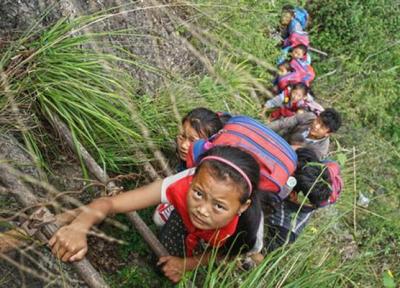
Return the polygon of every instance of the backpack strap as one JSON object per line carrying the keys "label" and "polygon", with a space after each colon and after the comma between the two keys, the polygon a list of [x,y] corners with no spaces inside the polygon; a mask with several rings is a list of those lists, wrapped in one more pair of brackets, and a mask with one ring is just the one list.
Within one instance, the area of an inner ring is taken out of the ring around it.
{"label": "backpack strap", "polygon": [[287,181],[286,183],[279,192],[278,195],[280,199],[280,201],[282,201],[288,197],[292,191],[295,186],[296,186],[297,182],[296,178],[292,176],[290,176]]}
{"label": "backpack strap", "polygon": [[186,167],[189,168],[197,166],[200,156],[208,150],[212,148],[213,144],[209,141],[206,139],[200,139],[190,144],[189,151],[187,154],[186,159]]}

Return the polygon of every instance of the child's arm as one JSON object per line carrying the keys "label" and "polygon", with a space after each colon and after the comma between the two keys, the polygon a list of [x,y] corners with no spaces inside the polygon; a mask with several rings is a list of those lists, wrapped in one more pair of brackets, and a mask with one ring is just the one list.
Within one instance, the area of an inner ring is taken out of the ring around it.
{"label": "child's arm", "polygon": [[278,94],[278,95],[271,99],[267,101],[266,102],[264,105],[264,110],[276,108],[282,106],[284,101],[284,92],[281,93]]}
{"label": "child's arm", "polygon": [[123,193],[113,197],[107,197],[96,199],[88,205],[81,208],[81,213],[73,220],[71,224],[63,227],[58,230],[49,241],[53,253],[63,261],[72,261],[81,260],[87,252],[87,234],[91,227],[97,223],[101,222],[106,217],[111,214],[118,213],[124,213],[141,209],[161,203],[161,188],[162,180],[160,180],[140,188]]}
{"label": "child's arm", "polygon": [[264,105],[263,108],[260,113],[259,115],[262,119],[266,119],[266,115],[265,115],[268,109],[268,107],[267,109]]}

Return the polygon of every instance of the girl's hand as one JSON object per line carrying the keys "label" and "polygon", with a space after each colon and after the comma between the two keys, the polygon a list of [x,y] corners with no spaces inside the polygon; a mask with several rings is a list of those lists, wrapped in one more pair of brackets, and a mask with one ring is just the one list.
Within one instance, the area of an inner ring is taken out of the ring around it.
{"label": "girl's hand", "polygon": [[55,256],[63,261],[77,261],[82,260],[85,255],[87,251],[87,231],[79,226],[78,225],[70,224],[59,229],[52,237],[49,241],[49,244],[52,250],[52,252]]}
{"label": "girl's hand", "polygon": [[162,270],[166,277],[170,279],[172,282],[176,283],[180,281],[185,271],[185,266],[184,259],[182,258],[177,257],[173,256],[164,256],[160,258],[157,264],[158,265],[163,265]]}

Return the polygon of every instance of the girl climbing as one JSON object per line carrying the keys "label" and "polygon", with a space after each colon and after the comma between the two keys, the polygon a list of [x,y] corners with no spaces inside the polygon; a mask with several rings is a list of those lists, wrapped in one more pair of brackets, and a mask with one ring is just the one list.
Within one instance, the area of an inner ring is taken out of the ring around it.
{"label": "girl climbing", "polygon": [[[180,172],[186,169],[186,158],[190,145],[195,141],[201,139],[207,139],[219,131],[223,127],[223,123],[228,119],[225,118],[230,116],[226,113],[216,113],[206,108],[200,107],[192,110],[185,115],[182,120],[180,132],[176,138],[178,159],[179,163],[177,168],[177,172]],[[153,221],[158,226],[163,226],[166,222],[174,208],[171,204],[159,204],[157,207],[153,215]]]}
{"label": "girl climbing", "polygon": [[208,263],[209,257],[209,247],[221,247],[220,252],[230,250],[232,244],[234,252],[246,252],[252,249],[257,243],[261,223],[262,215],[255,188],[259,180],[259,167],[255,159],[245,152],[237,148],[225,146],[218,146],[207,151],[203,156],[198,167],[189,169],[175,175],[154,182],[146,186],[111,197],[97,199],[83,208],[81,212],[72,223],[59,229],[55,235],[49,241],[53,254],[64,261],[77,261],[83,258],[88,249],[87,240],[87,235],[91,227],[109,215],[134,211],[161,203],[169,203],[174,205],[175,209],[162,230],[161,241],[166,247],[172,256],[160,257],[158,264],[162,266],[163,273],[173,282],[178,282],[185,271],[193,270],[199,265]]}
{"label": "girl climbing", "polygon": [[180,162],[178,168],[178,172],[183,171],[186,167],[186,157],[190,144],[195,141],[199,139],[206,139],[219,131],[224,126],[218,113],[216,113],[206,108],[200,107],[192,110],[182,119],[182,126],[176,140],[177,144],[177,151],[179,158]]}

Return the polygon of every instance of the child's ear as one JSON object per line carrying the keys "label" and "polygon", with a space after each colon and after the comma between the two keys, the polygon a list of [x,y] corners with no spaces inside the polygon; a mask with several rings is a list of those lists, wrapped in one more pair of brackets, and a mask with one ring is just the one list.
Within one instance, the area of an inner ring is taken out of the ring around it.
{"label": "child's ear", "polygon": [[239,215],[246,211],[250,206],[251,204],[251,200],[249,199],[247,199],[245,203],[241,204],[241,208],[240,206],[238,213]]}

